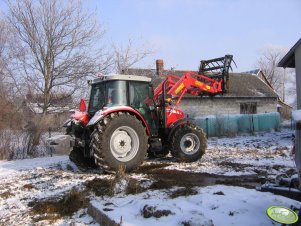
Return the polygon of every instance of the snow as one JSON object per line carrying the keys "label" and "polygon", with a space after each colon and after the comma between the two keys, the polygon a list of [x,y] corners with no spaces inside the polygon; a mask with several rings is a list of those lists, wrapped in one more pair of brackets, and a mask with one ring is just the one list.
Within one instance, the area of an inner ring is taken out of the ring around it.
{"label": "snow", "polygon": [[292,112],[292,116],[295,121],[297,122],[301,121],[301,110],[296,110]]}
{"label": "snow", "polygon": [[[113,197],[97,197],[91,193],[90,197],[93,205],[102,210],[105,208],[114,209],[105,213],[119,223],[122,215],[122,225],[184,225],[184,223],[191,225],[217,226],[222,225],[256,225],[269,226],[275,225],[266,215],[265,211],[269,206],[276,205],[289,207],[293,205],[300,208],[301,203],[290,199],[269,193],[265,193],[243,187],[221,185],[217,183],[193,187],[198,193],[190,196],[181,196],[173,199],[169,197],[170,193],[180,188],[174,187],[169,189],[149,190],[137,195],[125,195],[119,191],[126,185],[125,181],[121,181],[115,188],[119,193]],[[0,161],[0,225],[18,224],[25,225],[98,225],[87,213],[87,209],[81,209],[71,216],[62,218],[49,222],[45,221],[35,222],[30,214],[31,208],[28,204],[35,200],[45,200],[55,197],[60,197],[73,188],[85,189],[85,182],[98,178],[107,178],[109,175],[103,175],[98,171],[91,171],[83,172],[77,169],[67,156],[55,156],[49,157],[8,161]],[[273,181],[278,173],[284,173],[295,168],[294,162],[290,152],[292,146],[291,137],[293,131],[285,129],[280,132],[260,133],[253,135],[241,136],[230,138],[209,138],[207,152],[200,161],[192,163],[177,163],[171,156],[161,159],[147,159],[142,167],[150,165],[162,165],[159,170],[174,170],[171,172],[196,173],[225,177],[234,176],[239,177],[243,175]],[[152,206],[159,210],[169,210],[173,213],[167,216],[144,218],[141,212],[145,205]],[[145,186],[151,185],[155,180],[143,171],[137,172],[128,175],[133,178],[142,181]],[[25,189],[26,184],[32,184],[34,189]],[[6,198],[5,194],[9,194]]]}
{"label": "snow", "polygon": [[[140,225],[149,226],[156,225],[160,226],[175,225],[183,225],[183,222],[188,222],[192,225],[218,226],[233,225],[255,226],[273,225],[272,221],[266,216],[266,209],[272,205],[287,206],[294,205],[298,206],[300,203],[281,196],[276,196],[270,193],[264,193],[251,189],[247,189],[239,187],[218,185],[214,186],[209,186],[197,189],[198,194],[193,196],[181,197],[170,199],[167,191],[163,192],[153,191],[134,196],[120,197],[116,197],[105,200],[99,199],[92,201],[92,205],[99,209],[109,208],[113,210],[104,212],[118,224],[122,218],[122,226]],[[160,218],[150,217],[152,218],[144,218],[141,211],[145,205],[157,207],[158,210],[169,210],[173,213],[168,216],[164,216]],[[220,191],[225,195],[218,195]]]}
{"label": "snow", "polygon": [[[9,161],[0,161],[0,225],[14,224],[17,222],[22,225],[28,224],[32,224],[32,218],[29,214],[29,210],[28,205],[31,201],[45,199],[53,197],[59,197],[68,191],[75,187],[81,187],[86,180],[93,179],[94,176],[67,170],[67,168],[77,168],[71,161],[70,163],[68,156],[55,156],[49,157]],[[60,219],[55,225],[68,225],[73,222],[83,222],[90,221],[93,226],[93,219],[85,214],[81,214],[81,217],[76,217],[68,219]],[[33,189],[27,189],[23,186],[28,184],[33,185]],[[7,197],[2,195],[6,193],[10,195]],[[79,210],[83,212],[87,210]],[[81,224],[86,226],[86,223]]]}
{"label": "snow", "polygon": [[[214,174],[231,176],[246,175],[254,175],[259,170],[270,177],[274,177],[280,170],[274,170],[274,166],[279,166],[282,173],[283,172],[294,167],[293,157],[289,154],[292,147],[291,135],[294,131],[284,130],[282,132],[258,133],[253,136],[240,136],[232,138],[210,138],[208,141],[208,147],[205,154],[200,161],[187,164],[188,163],[173,164],[164,169],[175,169],[179,170]],[[234,170],[233,167],[227,165],[226,163],[233,163],[238,164],[239,168]]]}
{"label": "snow", "polygon": [[51,157],[45,157],[41,158],[27,159],[11,161],[0,161],[0,179],[3,178],[7,177],[7,175],[11,175],[20,173],[20,172],[32,169],[39,169],[48,168],[53,165],[56,164],[65,164],[70,161],[69,160],[68,156],[55,156]]}

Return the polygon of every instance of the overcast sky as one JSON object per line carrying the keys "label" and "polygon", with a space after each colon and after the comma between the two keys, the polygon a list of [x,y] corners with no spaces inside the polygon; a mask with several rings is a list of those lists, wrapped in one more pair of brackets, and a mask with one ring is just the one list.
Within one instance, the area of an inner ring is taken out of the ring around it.
{"label": "overcast sky", "polygon": [[[106,30],[106,37],[108,42],[124,43],[130,38],[137,41],[139,46],[145,44],[156,53],[135,66],[140,67],[154,66],[155,59],[164,59],[165,68],[187,69],[194,70],[198,69],[200,60],[218,57],[228,54],[233,54],[238,67],[235,71],[244,71],[253,69],[261,49],[267,46],[290,48],[301,38],[301,0],[185,0],[83,0],[85,6],[91,9],[96,9],[99,20]],[[0,0],[0,7],[5,10],[4,0]]]}
{"label": "overcast sky", "polygon": [[301,36],[301,0],[295,0],[202,0],[86,0],[85,4],[92,8],[96,8],[100,18],[107,31],[107,37],[114,42],[121,43],[125,42],[129,37],[138,41],[146,43],[156,51],[154,55],[137,65],[142,67],[154,64],[155,59],[163,58],[166,68],[175,67],[179,69],[197,69],[200,60],[222,56],[226,54],[233,54],[238,67],[237,71],[243,71],[252,69],[259,55],[259,51],[266,46],[273,46],[290,48]]}

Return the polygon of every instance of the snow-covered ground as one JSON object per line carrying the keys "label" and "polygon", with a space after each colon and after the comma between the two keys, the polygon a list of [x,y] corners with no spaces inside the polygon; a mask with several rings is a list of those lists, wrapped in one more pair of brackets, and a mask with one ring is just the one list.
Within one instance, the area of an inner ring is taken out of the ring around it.
{"label": "snow-covered ground", "polygon": [[[106,214],[117,223],[120,223],[122,218],[122,225],[130,226],[135,225],[151,226],[155,225],[170,226],[182,225],[199,226],[228,226],[233,225],[242,226],[261,226],[276,225],[266,216],[266,209],[271,206],[278,205],[280,206],[301,205],[297,202],[280,196],[276,196],[270,193],[265,193],[259,192],[253,189],[247,189],[239,187],[217,185],[213,186],[209,186],[196,189],[197,195],[179,197],[172,200],[165,191],[157,191],[147,192],[139,195],[122,197],[115,197],[107,200],[99,199],[92,200],[92,205],[102,210],[107,210]],[[144,218],[143,211],[146,205],[150,212],[161,211],[170,211],[169,215],[158,218],[154,217]]]}
{"label": "snow-covered ground", "polygon": [[294,167],[294,161],[292,161],[292,156],[290,156],[292,145],[291,137],[292,133],[290,130],[284,130],[281,132],[259,133],[254,136],[249,135],[230,138],[212,138],[207,142],[209,143],[207,151],[202,160],[194,163],[186,164],[175,164],[167,168],[189,171],[215,174],[232,176],[239,175],[245,175],[260,174],[263,176],[272,177],[280,171],[284,172]]}
{"label": "snow-covered ground", "polygon": [[[176,162],[170,157],[159,160],[146,160],[141,169],[128,175],[150,185],[161,180],[166,180],[170,181],[178,179],[178,184],[169,188],[151,188],[137,195],[127,195],[119,194],[113,197],[97,197],[90,192],[89,197],[93,205],[106,210],[105,213],[119,223],[122,215],[122,225],[216,225],[276,225],[265,214],[266,209],[272,205],[288,206],[293,205],[300,207],[301,203],[293,200],[269,193],[262,193],[255,190],[252,186],[259,181],[274,179],[275,175],[294,169],[294,163],[290,155],[292,130],[285,130],[281,132],[262,133],[251,136],[242,136],[231,138],[210,138],[207,151],[201,160],[190,164],[185,163],[181,164]],[[98,225],[87,213],[87,209],[81,209],[69,217],[59,217],[50,221],[41,220],[32,214],[32,202],[57,198],[61,197],[73,188],[84,190],[86,186],[85,182],[98,178],[98,179],[113,177],[109,175],[103,175],[98,171],[90,171],[82,172],[65,156],[50,157],[9,161],[0,161],[0,225],[70,225]],[[193,191],[189,196],[182,195],[171,199],[170,194],[175,192],[184,185],[190,186]],[[160,218],[143,216],[143,208],[152,212],[166,210]],[[246,177],[250,183],[243,187],[237,182]]]}

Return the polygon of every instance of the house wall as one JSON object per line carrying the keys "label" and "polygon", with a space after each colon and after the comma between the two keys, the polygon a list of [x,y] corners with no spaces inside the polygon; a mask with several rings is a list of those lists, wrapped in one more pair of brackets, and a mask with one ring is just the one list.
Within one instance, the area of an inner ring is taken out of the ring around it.
{"label": "house wall", "polygon": [[241,99],[229,98],[219,98],[184,98],[181,103],[179,107],[187,114],[191,117],[212,115],[225,114],[240,114],[240,104],[245,103],[256,102],[257,106],[257,113],[264,113],[277,112],[277,98],[269,98],[251,99],[245,98]]}
{"label": "house wall", "polygon": [[[296,48],[295,53],[295,60],[296,80],[297,100],[297,109],[301,109],[301,63],[301,45],[300,45]],[[301,182],[301,122],[297,122],[296,126],[296,130],[295,137],[296,135],[295,144],[295,159],[296,165],[299,175],[299,179]],[[300,182],[299,188],[301,189],[301,184]]]}

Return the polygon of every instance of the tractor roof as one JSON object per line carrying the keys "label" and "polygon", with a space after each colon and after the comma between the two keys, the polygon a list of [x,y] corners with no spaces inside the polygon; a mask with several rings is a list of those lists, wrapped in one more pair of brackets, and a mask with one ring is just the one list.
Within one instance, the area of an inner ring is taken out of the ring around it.
{"label": "tractor roof", "polygon": [[93,84],[105,81],[116,80],[123,80],[138,81],[147,82],[151,82],[151,78],[143,76],[131,75],[115,74],[111,74],[113,75],[105,75],[101,77],[97,78],[92,81],[92,85]]}

